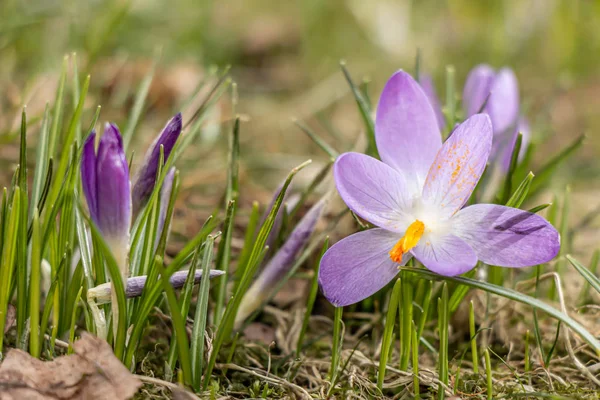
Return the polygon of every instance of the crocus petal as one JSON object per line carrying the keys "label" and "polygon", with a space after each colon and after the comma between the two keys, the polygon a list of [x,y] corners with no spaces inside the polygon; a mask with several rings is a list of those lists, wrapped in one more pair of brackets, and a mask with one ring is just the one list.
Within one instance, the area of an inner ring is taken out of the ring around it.
{"label": "crocus petal", "polygon": [[519,114],[519,98],[518,81],[513,71],[508,68],[502,68],[496,75],[492,83],[490,90],[490,97],[486,106],[486,111],[491,117],[493,129],[495,134],[506,132],[510,129],[515,127]]}
{"label": "crocus petal", "polygon": [[128,165],[123,148],[121,136],[116,125],[107,124],[103,135],[100,141],[97,158],[97,177],[98,227],[106,238],[111,240],[115,239],[118,241],[122,240],[127,242],[122,245],[128,245],[129,231],[131,220],[131,194]]}
{"label": "crocus petal", "polygon": [[96,189],[96,181],[97,177],[96,164],[95,141],[96,134],[93,130],[86,140],[84,144],[81,163],[81,175],[83,192],[86,198],[90,215],[93,221],[98,224],[97,204],[98,204]]}
{"label": "crocus petal", "polygon": [[474,250],[464,241],[458,237],[452,234],[438,235],[431,234],[423,237],[417,246],[411,250],[412,254],[428,269],[438,274],[445,276],[454,276],[462,274],[474,268],[477,262],[477,256]]}
{"label": "crocus petal", "polygon": [[556,256],[560,248],[560,236],[556,229],[543,218],[535,214],[517,209],[498,205],[484,204],[479,204],[464,208],[452,218],[452,226],[455,234],[471,245],[476,252],[479,259],[487,264],[508,267],[522,267],[540,264],[550,261]]}
{"label": "crocus petal", "polygon": [[438,124],[439,131],[444,130],[446,121],[444,115],[442,111],[441,103],[438,96],[432,79],[430,75],[422,73],[419,78],[419,83],[428,98],[431,105],[435,113]]}
{"label": "crocus petal", "polygon": [[168,121],[161,133],[155,140],[149,148],[139,169],[135,176],[132,195],[134,208],[134,214],[137,214],[141,208],[145,205],[154,188],[160,155],[160,147],[162,144],[164,151],[164,161],[166,162],[182,130],[182,118],[181,113],[179,113]]}
{"label": "crocus petal", "polygon": [[482,112],[482,108],[488,98],[495,75],[494,70],[489,65],[481,64],[472,69],[467,78],[466,81],[463,92],[463,106],[468,117],[476,114]]}
{"label": "crocus petal", "polygon": [[402,174],[380,161],[367,155],[356,153],[345,153],[338,157],[334,165],[334,177],[338,192],[348,207],[362,218],[379,227],[396,232],[403,232],[412,221],[406,214],[404,210],[410,210],[412,206],[412,200],[408,186]]}
{"label": "crocus petal", "polygon": [[[334,244],[324,255],[320,263],[319,278],[319,283],[326,298],[335,306],[344,306],[356,303],[370,296],[380,290],[397,275],[399,265],[390,259],[389,252],[399,239],[400,235],[378,228],[356,233]],[[402,264],[406,263],[411,258],[408,252]]]}
{"label": "crocus petal", "polygon": [[493,133],[490,118],[484,114],[478,114],[471,117],[456,128],[454,132],[443,145],[430,169],[423,191],[423,198],[425,203],[437,206],[442,209],[444,215],[450,216],[462,207],[467,201],[480,178],[485,168],[491,149]]}
{"label": "crocus petal", "polygon": [[398,71],[389,80],[383,90],[377,110],[375,130],[377,147],[382,161],[404,174],[412,194],[418,194],[424,182],[429,168],[441,146],[441,136],[435,113],[427,97],[420,86],[410,75],[403,71]]}

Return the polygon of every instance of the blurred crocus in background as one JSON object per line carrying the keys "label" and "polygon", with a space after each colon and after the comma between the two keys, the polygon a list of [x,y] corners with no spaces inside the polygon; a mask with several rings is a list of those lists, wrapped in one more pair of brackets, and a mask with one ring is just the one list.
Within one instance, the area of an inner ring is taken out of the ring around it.
{"label": "blurred crocus in background", "polygon": [[283,245],[275,254],[267,264],[245,294],[241,302],[240,308],[235,319],[235,326],[239,328],[248,316],[264,301],[269,297],[277,284],[288,272],[296,260],[296,258],[300,252],[308,242],[324,210],[328,200],[329,195],[327,195],[314,205],[297,224]]}
{"label": "blurred crocus in background", "polygon": [[430,270],[444,276],[460,275],[474,268],[479,260],[487,264],[509,267],[526,267],[544,263],[554,258],[560,249],[560,236],[553,226],[540,216],[514,208],[491,204],[478,204],[464,207],[483,173],[492,149],[493,132],[490,117],[484,114],[476,114],[457,126],[443,145],[441,135],[434,111],[425,93],[409,74],[399,71],[390,78],[380,98],[375,127],[376,143],[382,161],[360,153],[344,153],[334,163],[334,177],[338,192],[348,207],[359,216],[377,227],[356,233],[336,243],[322,257],[319,273],[319,282],[325,296],[335,306],[349,305],[367,298],[385,286],[397,275],[399,267],[404,265],[413,257]]}
{"label": "blurred crocus in background", "polygon": [[133,204],[133,215],[137,215],[141,209],[147,202],[155,186],[156,178],[160,156],[160,147],[163,146],[164,152],[164,161],[165,163],[182,131],[182,116],[179,112],[171,119],[167,123],[160,134],[154,141],[146,153],[144,158],[133,180],[132,200]]}
{"label": "blurred crocus in background", "polygon": [[463,92],[463,106],[467,117],[481,112],[487,114],[491,118],[494,135],[491,161],[496,162],[504,174],[509,168],[512,154],[519,132],[523,135],[520,155],[523,155],[529,141],[529,126],[526,120],[521,115],[518,82],[515,73],[509,68],[505,67],[497,71],[488,65],[482,64],[472,69],[466,80]]}

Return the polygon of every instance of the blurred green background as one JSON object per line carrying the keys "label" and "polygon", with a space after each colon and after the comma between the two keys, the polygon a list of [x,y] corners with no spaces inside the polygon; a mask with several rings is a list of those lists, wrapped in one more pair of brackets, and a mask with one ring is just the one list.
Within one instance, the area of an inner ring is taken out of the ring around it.
{"label": "blurred green background", "polygon": [[[244,116],[242,146],[248,187],[273,188],[288,170],[310,156],[323,163],[328,158],[291,123],[291,116],[305,120],[324,136],[327,141],[341,151],[351,148],[363,127],[338,64],[343,58],[356,81],[368,76],[370,94],[375,104],[384,81],[398,68],[414,71],[417,48],[422,53],[422,70],[432,74],[442,100],[445,95],[445,66],[455,66],[459,95],[467,72],[478,63],[513,67],[519,79],[524,109],[533,126],[534,140],[540,144],[535,158],[537,166],[585,132],[588,138],[583,149],[562,169],[552,186],[560,192],[568,182],[574,187],[574,210],[582,215],[596,206],[598,196],[600,107],[600,1],[553,0],[470,1],[314,0],[291,1],[243,0],[217,1],[170,0],[105,1],[53,0],[1,0],[0,9],[0,166],[6,171],[16,157],[13,145],[21,105],[28,104],[30,119],[42,114],[44,103],[52,101],[64,55],[77,52],[79,73],[92,73],[92,84],[87,111],[90,117],[97,103],[102,105],[101,119],[125,124],[137,89],[157,56],[158,63],[142,123],[136,134],[136,141],[147,143],[184,101],[211,66],[231,66],[231,75],[238,86],[239,100],[236,111]],[[218,172],[226,164],[215,156],[212,165],[196,165],[201,176],[188,184],[192,187],[218,181]],[[231,104],[224,101],[215,122],[231,120]],[[198,162],[198,155],[192,152],[188,157]]]}

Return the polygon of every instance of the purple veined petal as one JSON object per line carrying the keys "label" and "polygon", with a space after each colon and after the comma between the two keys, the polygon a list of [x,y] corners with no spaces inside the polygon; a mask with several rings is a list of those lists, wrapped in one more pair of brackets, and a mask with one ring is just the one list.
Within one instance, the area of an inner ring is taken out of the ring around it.
{"label": "purple veined petal", "polygon": [[98,214],[97,212],[98,206],[97,191],[96,193],[97,184],[96,182],[97,178],[96,163],[97,159],[95,149],[95,139],[96,135],[95,131],[92,131],[86,140],[84,144],[81,163],[81,175],[83,192],[87,202],[91,218],[98,225]]}
{"label": "purple veined petal", "polygon": [[472,246],[480,260],[488,264],[507,267],[523,267],[536,265],[550,261],[557,255],[560,248],[560,236],[556,229],[541,216],[525,211],[504,206],[488,204],[477,204],[465,208],[456,214],[451,220],[454,233]]}
{"label": "purple veined petal", "polygon": [[419,84],[407,73],[403,71],[397,71],[387,82],[382,92],[377,110],[375,129],[377,146],[381,160],[404,175],[408,184],[411,193],[417,195],[421,191],[429,168],[441,146],[441,135],[435,113],[426,95]]}
{"label": "purple veined petal", "polygon": [[128,242],[131,219],[131,192],[128,165],[123,148],[121,135],[115,125],[107,124],[104,133],[100,141],[97,157],[97,178],[98,226],[102,233],[107,239]]}
{"label": "purple veined petal", "polygon": [[484,114],[476,114],[468,119],[455,129],[453,133],[444,144],[431,167],[423,191],[423,199],[426,204],[434,205],[440,208],[445,216],[450,216],[460,209],[466,203],[479,180],[484,170],[491,151],[493,133],[490,118]]}
{"label": "purple veined petal", "polygon": [[135,176],[132,195],[135,216],[146,203],[154,188],[160,155],[160,146],[162,145],[164,149],[164,161],[166,162],[182,130],[182,117],[180,112],[168,121],[162,131],[149,148]]}
{"label": "purple veined petal", "polygon": [[440,275],[447,276],[454,276],[462,274],[474,268],[477,262],[477,256],[474,250],[464,241],[460,238],[452,234],[438,235],[429,234],[423,237],[411,252],[417,260],[421,262],[426,268]]}
{"label": "purple veined petal", "polygon": [[419,78],[419,82],[429,101],[435,113],[438,124],[439,131],[444,130],[446,122],[442,109],[441,103],[438,96],[432,79],[430,75],[422,73]]}
{"label": "purple veined petal", "polygon": [[[343,239],[332,246],[324,255],[320,262],[319,279],[320,286],[326,298],[334,305],[338,307],[356,303],[374,294],[391,281],[397,274],[399,265],[390,259],[389,252],[401,237],[401,235],[377,228],[356,233]],[[408,252],[403,260],[402,266],[412,257]]]}
{"label": "purple veined petal", "polygon": [[[154,248],[156,249],[157,246],[163,231],[164,225],[166,218],[170,199],[173,185],[174,178],[176,170],[174,166],[166,173],[161,189],[160,196],[159,219],[158,217],[157,233]],[[166,227],[167,231],[167,236],[170,229],[170,225]]]}
{"label": "purple veined petal", "polygon": [[242,298],[241,304],[235,319],[235,325],[238,326],[265,300],[280,280],[283,279],[293,266],[296,260],[298,255],[308,242],[324,210],[327,203],[328,197],[325,197],[315,204],[298,223],[284,244],[274,255]]}
{"label": "purple veined petal", "polygon": [[519,98],[518,81],[513,71],[508,68],[502,68],[496,75],[491,85],[490,92],[490,96],[485,110],[491,117],[493,129],[495,134],[506,132],[514,128],[519,116]]}
{"label": "purple veined petal", "polygon": [[480,64],[472,69],[467,77],[463,92],[463,107],[465,110],[467,117],[469,117],[478,113],[482,112],[482,108],[489,96],[495,75],[495,71],[488,65],[484,64]]}
{"label": "purple veined petal", "polygon": [[412,221],[406,210],[411,210],[413,201],[407,184],[402,173],[395,170],[386,164],[372,157],[358,153],[344,153],[337,158],[334,165],[334,178],[338,192],[348,207],[362,218],[379,227],[396,232],[403,232]]}

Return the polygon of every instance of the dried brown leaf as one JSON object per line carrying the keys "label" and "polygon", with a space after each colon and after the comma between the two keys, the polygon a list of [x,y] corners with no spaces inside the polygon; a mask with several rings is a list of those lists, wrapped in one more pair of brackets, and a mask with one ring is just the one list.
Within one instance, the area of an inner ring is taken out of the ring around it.
{"label": "dried brown leaf", "polygon": [[52,361],[45,362],[32,357],[27,353],[17,349],[10,351],[5,360],[0,366],[0,400],[14,400],[25,399],[40,400],[51,399],[122,400],[131,398],[137,391],[142,384],[140,380],[129,372],[114,355],[109,345],[105,341],[84,332],[81,339],[74,344],[75,354],[59,357]]}
{"label": "dried brown leaf", "polygon": [[14,306],[10,304],[8,304],[7,314],[6,315],[5,322],[4,333],[8,332],[15,323],[16,319],[16,310]]}

